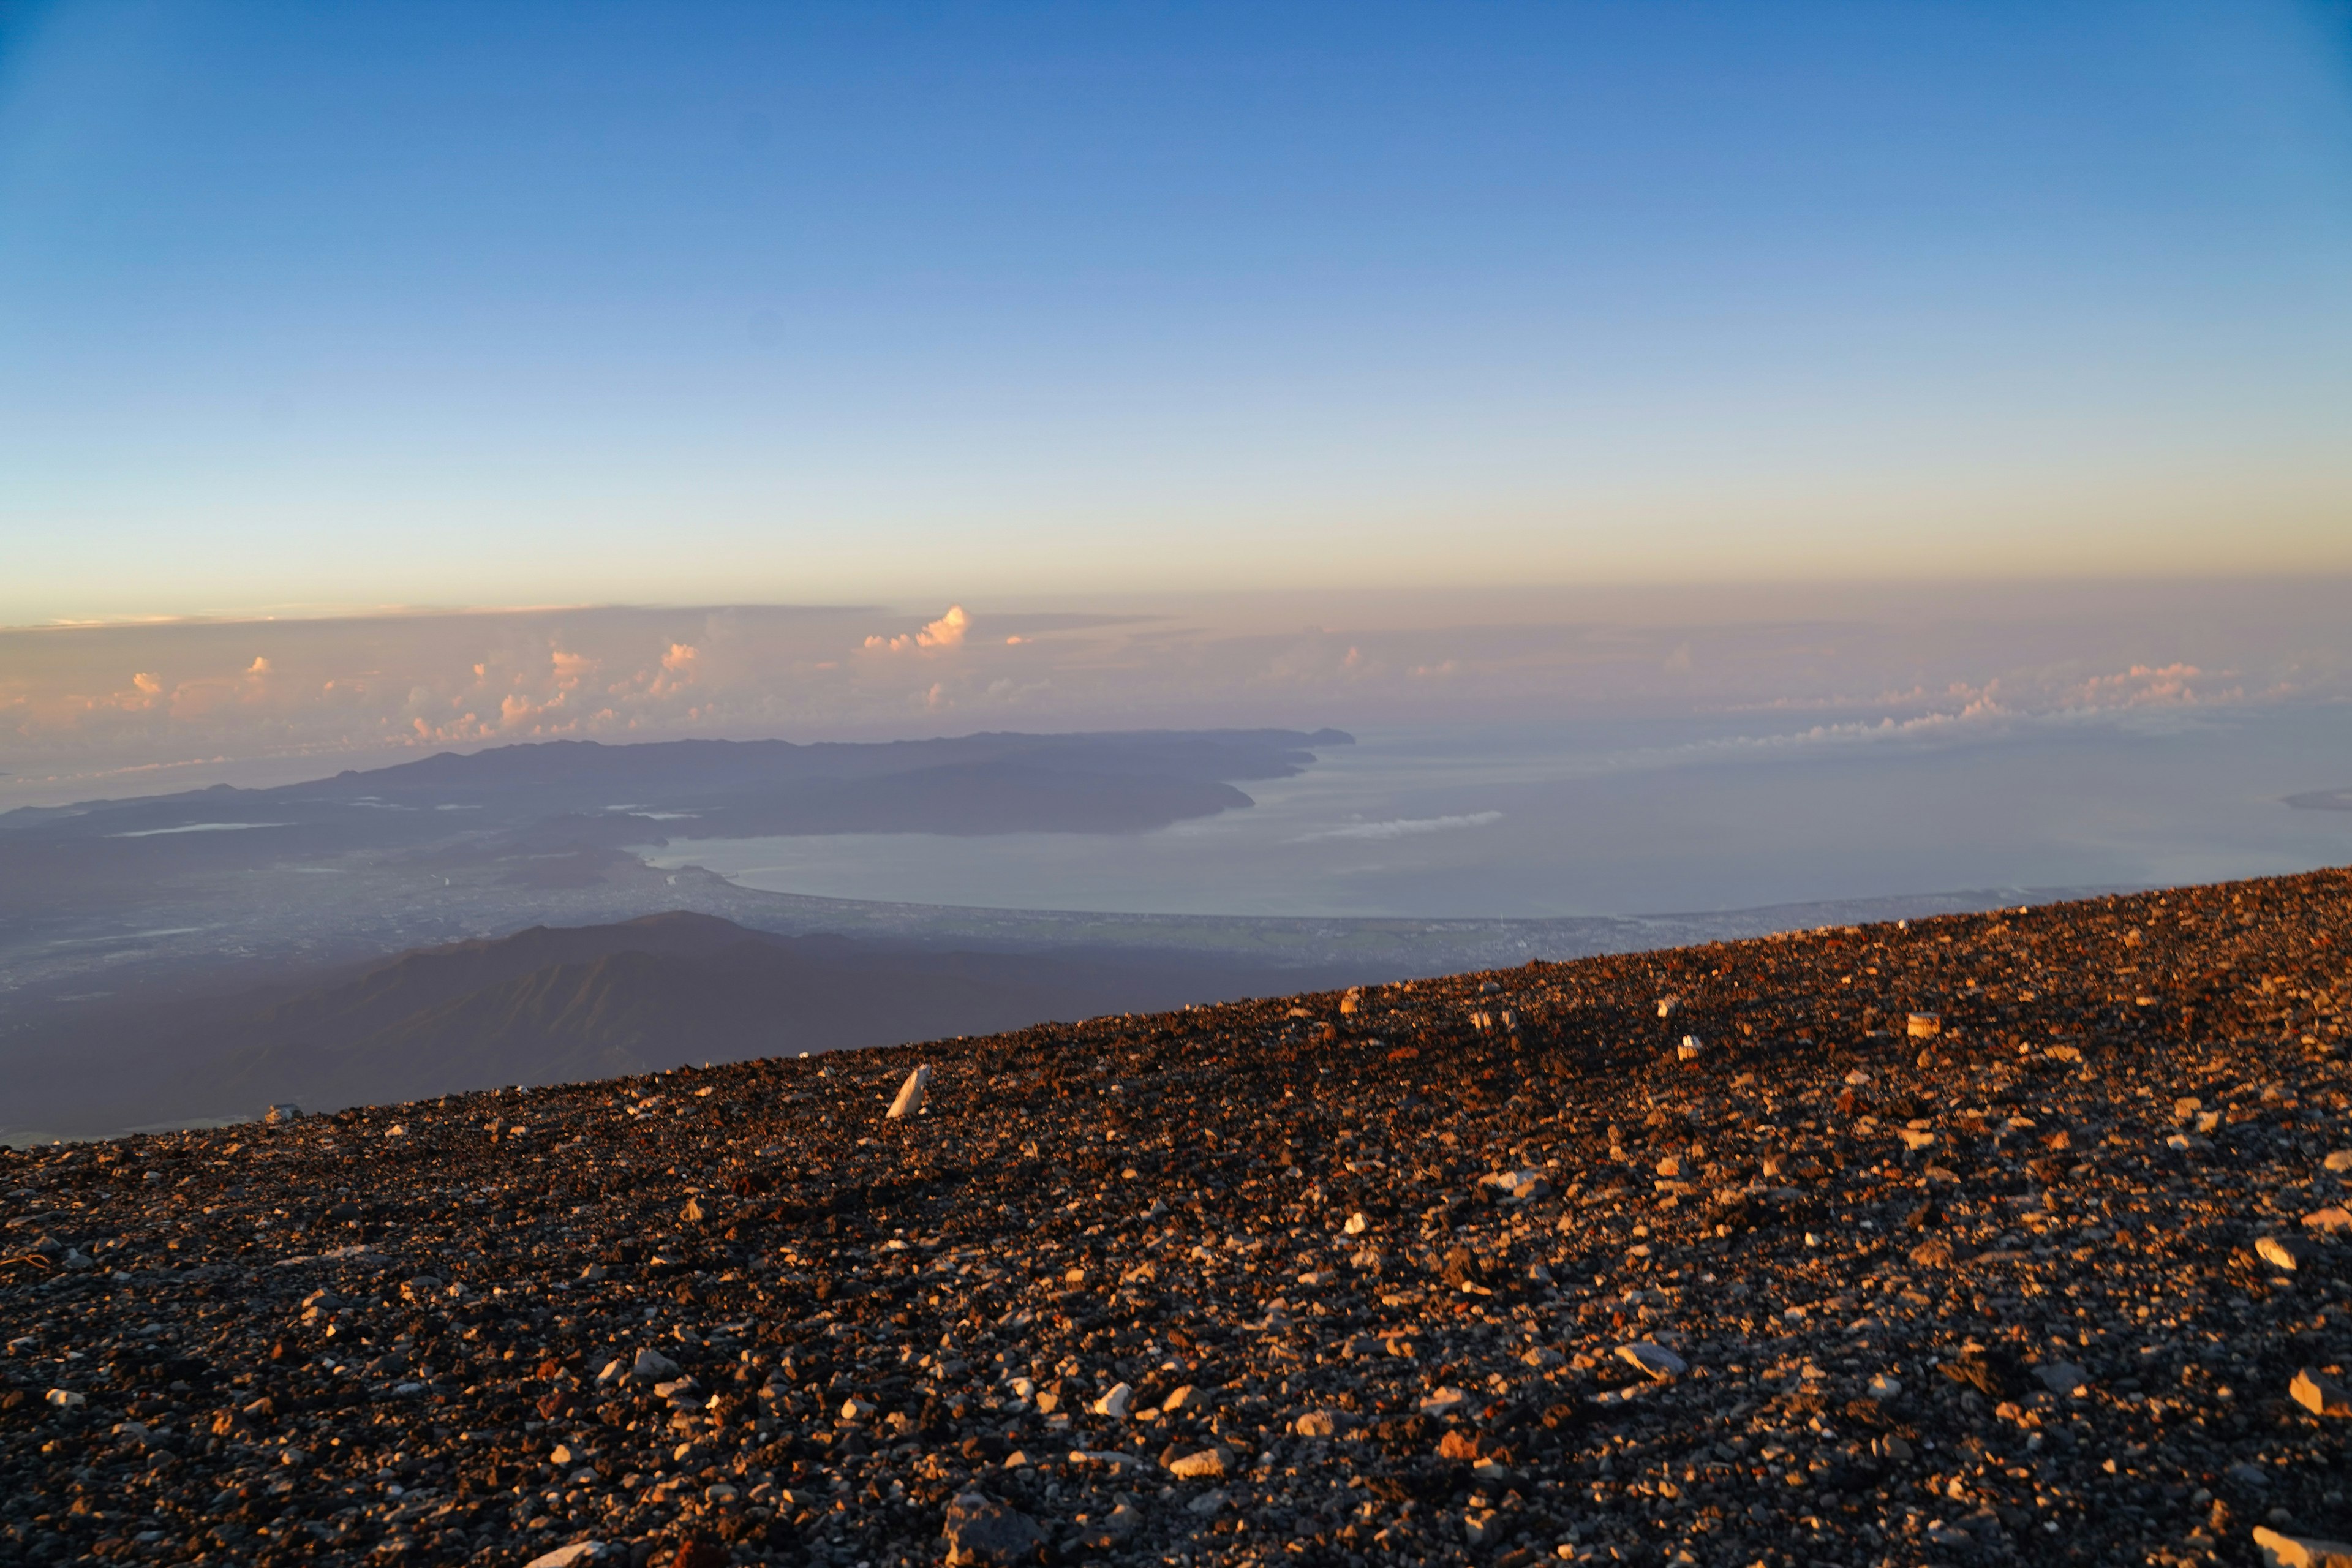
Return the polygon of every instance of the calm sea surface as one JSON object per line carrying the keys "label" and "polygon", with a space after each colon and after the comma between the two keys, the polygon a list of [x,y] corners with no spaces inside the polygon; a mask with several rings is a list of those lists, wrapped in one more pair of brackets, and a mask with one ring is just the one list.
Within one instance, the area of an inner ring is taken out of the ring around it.
{"label": "calm sea surface", "polygon": [[2352,710],[2238,708],[1977,721],[1865,731],[1758,715],[1699,721],[1591,721],[1517,729],[1358,731],[1358,745],[1330,748],[1299,778],[1244,784],[1255,806],[1138,836],[1029,834],[971,838],[887,835],[697,841],[681,837],[644,854],[661,866],[700,865],[755,888],[832,897],[1003,908],[1215,914],[1495,917],[1676,912],[1968,889],[2150,885],[2284,872],[2352,861],[2352,813],[2287,808],[2284,795],[2352,784]]}

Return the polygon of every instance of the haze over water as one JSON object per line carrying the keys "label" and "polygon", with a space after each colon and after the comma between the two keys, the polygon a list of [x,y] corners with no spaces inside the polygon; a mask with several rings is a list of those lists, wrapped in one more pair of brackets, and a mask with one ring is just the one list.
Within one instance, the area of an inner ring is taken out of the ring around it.
{"label": "haze over water", "polygon": [[1674,912],[1968,889],[2147,886],[2296,871],[2352,858],[2352,813],[2288,808],[2281,799],[2322,779],[2352,778],[2352,728],[2340,709],[2283,708],[2218,714],[2143,714],[2020,725],[1976,737],[1803,740],[1752,721],[1616,721],[1366,731],[1353,746],[1328,747],[1300,777],[1248,785],[1255,807],[1132,837],[1027,834],[986,837],[888,835],[672,841],[640,851],[658,866],[701,865],[751,888],[831,897],[1024,909],[1281,916],[1516,917]]}

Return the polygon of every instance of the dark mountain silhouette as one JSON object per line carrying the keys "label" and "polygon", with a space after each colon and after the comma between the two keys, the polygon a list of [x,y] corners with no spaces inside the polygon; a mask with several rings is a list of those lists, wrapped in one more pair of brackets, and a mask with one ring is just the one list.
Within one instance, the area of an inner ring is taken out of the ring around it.
{"label": "dark mountain silhouette", "polygon": [[530,929],[505,937],[415,951],[289,994],[285,987],[211,1002],[200,1021],[152,1053],[161,1069],[83,1110],[110,1124],[256,1112],[268,1103],[291,1101],[313,1111],[350,1104],[409,1100],[463,1089],[577,1080],[676,1066],[995,1032],[1045,1021],[1171,1007],[1316,983],[1330,977],[1180,955],[945,952],[830,936],[778,937],[698,913],[672,912],[601,927]]}

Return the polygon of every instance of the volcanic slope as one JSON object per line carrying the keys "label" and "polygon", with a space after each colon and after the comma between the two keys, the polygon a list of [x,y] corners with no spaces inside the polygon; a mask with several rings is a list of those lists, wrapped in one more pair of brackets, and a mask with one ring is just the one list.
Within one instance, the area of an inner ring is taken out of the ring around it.
{"label": "volcanic slope", "polygon": [[[1374,989],[1048,1026],[980,1039],[488,1095],[8,1155],[0,1555],[12,1562],[477,1563],[815,1563],[1590,1561],[1800,1564],[2253,1562],[2255,1537],[2352,1537],[2347,1487],[2347,1068],[2342,1053],[2352,876],[2331,873],[1520,969]],[[918,1063],[930,1068],[922,1114],[888,1121],[885,1108]]]}

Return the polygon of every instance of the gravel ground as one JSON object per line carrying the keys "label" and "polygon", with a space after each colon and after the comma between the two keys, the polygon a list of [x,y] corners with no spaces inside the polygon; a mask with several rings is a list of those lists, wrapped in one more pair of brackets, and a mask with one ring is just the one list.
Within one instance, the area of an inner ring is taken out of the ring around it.
{"label": "gravel ground", "polygon": [[[2352,1143],[2343,1041],[2352,874],[2326,874],[1585,961],[811,1059],[778,1060],[8,1154],[0,1280],[0,1558],[16,1562],[831,1563],[1259,1561],[1842,1564],[2253,1562],[2352,1531],[2345,1450]],[[885,1116],[915,1066],[929,1069],[919,1114]]]}

